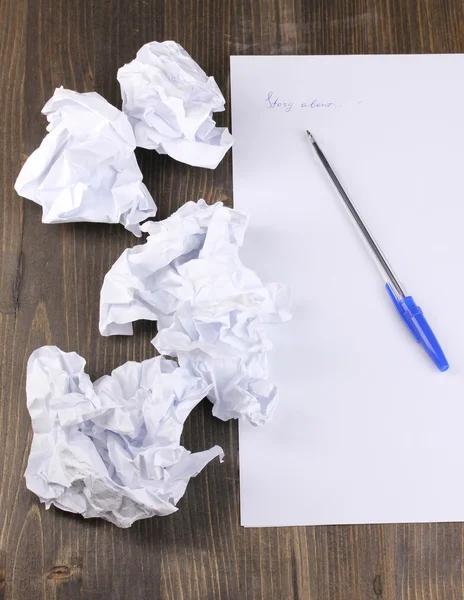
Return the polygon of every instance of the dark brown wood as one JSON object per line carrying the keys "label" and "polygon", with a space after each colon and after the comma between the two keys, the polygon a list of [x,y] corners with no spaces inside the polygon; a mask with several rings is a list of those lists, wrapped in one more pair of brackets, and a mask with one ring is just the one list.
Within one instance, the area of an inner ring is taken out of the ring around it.
{"label": "dark brown wood", "polygon": [[[97,331],[99,292],[104,275],[124,248],[134,244],[134,238],[121,227],[86,224],[42,226],[40,207],[15,195],[13,185],[24,159],[41,143],[45,123],[39,111],[58,85],[81,91],[95,90],[120,107],[116,70],[146,41],[174,39],[184,46],[229,96],[229,55],[234,54],[300,54],[464,52],[464,4],[458,0],[126,0],[0,0],[0,212],[1,218],[0,299],[0,600],[151,600],[463,600],[463,524],[356,526],[246,530],[239,526],[238,444],[236,424],[214,420],[208,402],[197,408],[185,426],[184,444],[193,451],[220,444],[226,452],[225,464],[213,463],[191,483],[176,515],[139,522],[126,531],[99,520],[87,521],[52,508],[47,512],[25,486],[23,476],[31,440],[30,423],[25,403],[25,368],[30,351],[48,342],[86,356],[92,378],[98,377],[129,359],[141,360],[154,354],[150,342],[155,330],[151,324],[139,324],[132,338],[102,338]],[[213,171],[191,168],[151,151],[137,152],[148,187],[157,199],[160,218],[165,218],[188,199],[232,202],[231,154]],[[229,110],[218,119],[222,125],[230,121]]]}

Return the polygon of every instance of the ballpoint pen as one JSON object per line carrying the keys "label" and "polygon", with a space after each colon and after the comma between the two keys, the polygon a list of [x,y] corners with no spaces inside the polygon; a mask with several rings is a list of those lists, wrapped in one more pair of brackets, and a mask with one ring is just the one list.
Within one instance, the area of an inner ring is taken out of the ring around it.
{"label": "ballpoint pen", "polygon": [[345,190],[330,164],[311,133],[306,131],[308,139],[333,187],[345,205],[371,251],[373,256],[385,278],[387,291],[390,298],[401,318],[416,341],[420,343],[440,371],[446,371],[450,366],[433,332],[423,314],[421,308],[417,306],[412,296],[406,294],[402,284],[397,277],[382,251],[370,232],[355,206]]}

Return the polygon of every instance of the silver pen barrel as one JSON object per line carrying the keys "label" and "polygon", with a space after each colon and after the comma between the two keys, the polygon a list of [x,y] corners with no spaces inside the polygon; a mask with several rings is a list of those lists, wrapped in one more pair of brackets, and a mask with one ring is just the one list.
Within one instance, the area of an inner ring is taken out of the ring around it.
{"label": "silver pen barrel", "polygon": [[357,225],[361,234],[371,250],[380,268],[387,278],[393,288],[400,298],[404,298],[406,294],[401,283],[392,268],[386,257],[371,233],[352,201],[343,187],[335,172],[311,133],[306,129],[308,139],[321,163],[327,176]]}

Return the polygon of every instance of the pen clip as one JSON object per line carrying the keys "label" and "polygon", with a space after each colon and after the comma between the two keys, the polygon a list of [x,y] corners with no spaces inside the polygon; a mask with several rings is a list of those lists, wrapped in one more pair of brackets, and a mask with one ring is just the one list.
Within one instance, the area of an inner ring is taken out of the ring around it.
{"label": "pen clip", "polygon": [[409,311],[409,305],[407,308],[402,305],[406,300],[411,299],[412,301],[412,308],[414,312],[414,316],[418,314],[422,314],[422,310],[416,305],[411,296],[406,297],[400,301],[396,296],[390,284],[386,283],[386,288],[391,300],[395,307],[398,313],[405,324],[414,338],[416,342],[420,343],[421,339],[421,335],[417,328],[411,320],[411,315]]}

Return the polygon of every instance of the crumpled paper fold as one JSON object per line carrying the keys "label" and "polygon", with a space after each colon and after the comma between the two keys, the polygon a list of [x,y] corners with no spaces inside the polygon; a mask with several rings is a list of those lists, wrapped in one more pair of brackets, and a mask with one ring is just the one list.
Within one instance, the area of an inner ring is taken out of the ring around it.
{"label": "crumpled paper fold", "polygon": [[132,322],[139,319],[158,320],[158,334],[153,342],[159,352],[177,358],[180,365],[196,377],[202,377],[211,387],[207,396],[214,403],[213,414],[224,420],[240,417],[256,425],[264,424],[271,416],[278,397],[276,386],[270,382],[267,352],[272,346],[264,330],[263,323],[286,321],[290,318],[290,301],[287,287],[279,283],[264,284],[255,273],[242,264],[238,254],[248,222],[247,216],[220,203],[210,206],[201,200],[197,203],[190,201],[165,221],[143,223],[142,229],[150,234],[145,243],[124,251],[105,277],[101,293],[100,316],[101,335],[132,334]]}
{"label": "crumpled paper fold", "polygon": [[117,78],[120,83],[124,110],[133,126],[137,145],[144,148],[157,150],[160,154],[167,154],[179,161],[195,166],[215,168],[233,143],[233,139],[227,129],[216,127],[211,113],[224,110],[225,100],[213,77],[209,77],[180,45],[173,41],[167,41],[160,43],[155,41],[144,45],[137,53],[136,58],[118,70]]}
{"label": "crumpled paper fold", "polygon": [[79,93],[61,87],[56,89],[52,98],[47,102],[42,111],[49,121],[48,131],[39,148],[32,153],[24,165],[14,186],[18,194],[35,202],[43,207],[42,222],[47,223],[82,222],[121,223],[135,235],[140,236],[139,223],[156,214],[156,205],[142,181],[142,175],[134,153],[136,145],[133,130],[125,114],[110,104],[96,92]]}
{"label": "crumpled paper fold", "polygon": [[130,361],[93,383],[84,371],[85,360],[74,352],[66,353],[53,346],[44,346],[33,352],[29,359],[27,371],[27,404],[31,417],[34,435],[25,477],[28,488],[38,495],[47,508],[52,504],[63,510],[81,514],[86,518],[101,517],[120,527],[129,527],[134,521],[156,515],[167,515],[176,511],[176,504],[183,495],[190,478],[196,475],[215,457],[224,457],[221,448],[215,446],[209,450],[192,454],[180,445],[183,424],[190,412],[208,392],[209,384],[163,357],[156,357],[139,363]]}

